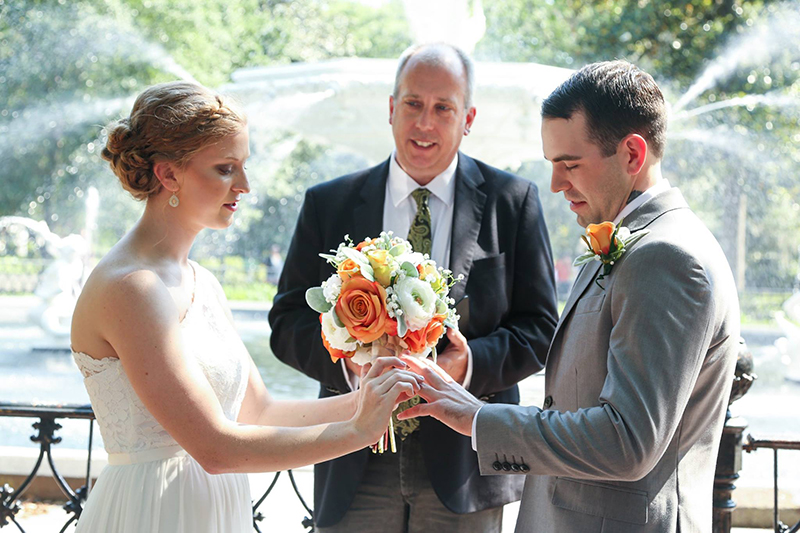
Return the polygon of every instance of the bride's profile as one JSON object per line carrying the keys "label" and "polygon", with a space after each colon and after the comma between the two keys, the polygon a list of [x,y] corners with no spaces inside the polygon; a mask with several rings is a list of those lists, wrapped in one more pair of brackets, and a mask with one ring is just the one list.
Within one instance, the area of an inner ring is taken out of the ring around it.
{"label": "bride's profile", "polygon": [[244,532],[253,530],[247,472],[277,471],[328,460],[372,444],[383,434],[396,403],[417,393],[421,379],[398,358],[384,357],[366,371],[359,391],[327,399],[280,401],[272,399],[236,330],[222,289],[211,273],[187,257],[200,230],[228,228],[249,185],[244,166],[249,154],[248,125],[242,112],[224,97],[195,83],[173,82],[149,87],[137,99],[129,116],[108,127],[108,142],[102,154],[126,190],[146,204],[142,217],[96,266],[85,285],[74,311],[71,340],[74,358],[83,375],[108,455],[108,466],[101,472],[77,524],[77,532]]}

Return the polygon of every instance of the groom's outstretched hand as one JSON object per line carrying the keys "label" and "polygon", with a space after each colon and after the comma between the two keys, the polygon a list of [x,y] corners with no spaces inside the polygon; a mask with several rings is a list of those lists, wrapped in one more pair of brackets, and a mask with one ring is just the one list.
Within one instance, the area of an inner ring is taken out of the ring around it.
{"label": "groom's outstretched hand", "polygon": [[421,359],[405,356],[400,358],[408,364],[411,370],[424,377],[424,381],[417,393],[428,403],[421,403],[404,411],[398,415],[399,420],[424,416],[430,416],[442,422],[455,431],[467,436],[471,436],[473,417],[484,404],[461,386],[440,367],[428,359]]}

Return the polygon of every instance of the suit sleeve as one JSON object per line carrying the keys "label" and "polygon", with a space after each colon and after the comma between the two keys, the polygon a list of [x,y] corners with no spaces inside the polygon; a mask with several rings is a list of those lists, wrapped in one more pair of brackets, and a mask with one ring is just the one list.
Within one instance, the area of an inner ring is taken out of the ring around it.
{"label": "suit sleeve", "polygon": [[470,339],[469,344],[473,354],[473,372],[469,390],[478,397],[485,396],[510,388],[523,379],[543,368],[549,347],[558,320],[553,262],[548,233],[535,187],[531,182],[522,205],[516,231],[512,284],[510,288],[510,309],[500,326],[487,336]]}
{"label": "suit sleeve", "polygon": [[566,476],[582,479],[633,481],[643,478],[660,460],[677,430],[697,380],[712,338],[715,303],[711,286],[703,267],[681,250],[662,242],[631,250],[624,267],[614,274],[618,276],[610,290],[611,326],[607,359],[607,375],[596,406],[569,412],[505,405],[485,405],[478,414],[476,428],[477,445],[481,474],[494,474],[491,464],[498,456],[521,457],[531,467],[530,474]]}
{"label": "suit sleeve", "polygon": [[308,288],[320,285],[322,268],[324,261],[318,254],[325,252],[323,234],[312,189],[306,193],[279,282],[278,291],[268,318],[272,329],[270,341],[271,348],[278,359],[321,383],[325,387],[341,392],[349,391],[341,366],[333,363],[321,340],[321,327],[318,314],[309,307],[305,300],[305,293]]}

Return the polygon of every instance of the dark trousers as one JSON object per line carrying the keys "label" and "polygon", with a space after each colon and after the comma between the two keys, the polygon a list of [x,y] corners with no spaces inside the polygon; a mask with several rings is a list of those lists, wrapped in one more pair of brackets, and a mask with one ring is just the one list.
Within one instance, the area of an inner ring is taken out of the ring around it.
{"label": "dark trousers", "polygon": [[412,433],[403,441],[397,439],[397,454],[389,453],[370,455],[366,472],[352,504],[342,520],[334,526],[316,529],[320,533],[444,533],[448,532],[471,533],[500,533],[502,525],[502,507],[494,508],[467,514],[457,514],[449,510],[440,502],[428,478],[418,433]]}

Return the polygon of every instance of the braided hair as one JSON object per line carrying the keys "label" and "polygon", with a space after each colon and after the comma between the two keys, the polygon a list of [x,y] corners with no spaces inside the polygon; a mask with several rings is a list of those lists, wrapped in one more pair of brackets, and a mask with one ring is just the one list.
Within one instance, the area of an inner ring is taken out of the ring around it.
{"label": "braided hair", "polygon": [[178,81],[154,85],[138,96],[129,117],[121,119],[108,127],[108,139],[102,154],[126,190],[136,199],[143,200],[159,192],[162,186],[153,173],[153,164],[159,161],[171,161],[180,167],[184,167],[193,154],[220,139],[239,132],[246,123],[245,115],[227,98],[195,83]]}

